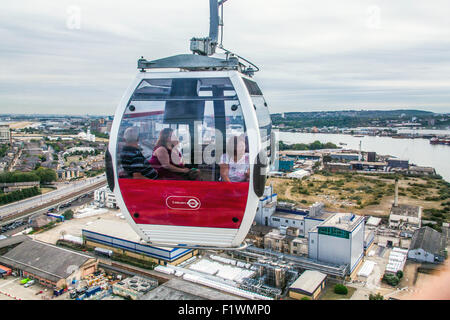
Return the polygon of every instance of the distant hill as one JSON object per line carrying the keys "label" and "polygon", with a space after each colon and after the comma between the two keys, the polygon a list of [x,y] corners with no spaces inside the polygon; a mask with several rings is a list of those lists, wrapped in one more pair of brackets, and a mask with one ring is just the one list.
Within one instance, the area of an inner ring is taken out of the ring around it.
{"label": "distant hill", "polygon": [[274,125],[283,125],[289,127],[297,128],[314,127],[346,127],[351,128],[365,126],[384,126],[395,123],[401,123],[414,121],[422,126],[446,126],[450,125],[450,114],[439,114],[428,111],[415,110],[344,110],[342,111],[297,112],[287,112],[283,114],[279,113],[273,114],[271,116]]}

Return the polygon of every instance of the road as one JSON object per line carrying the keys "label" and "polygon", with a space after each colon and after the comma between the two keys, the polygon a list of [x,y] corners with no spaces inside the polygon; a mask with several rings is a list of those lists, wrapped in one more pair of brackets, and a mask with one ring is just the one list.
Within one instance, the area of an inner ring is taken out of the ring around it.
{"label": "road", "polygon": [[50,204],[56,201],[67,197],[73,194],[81,192],[86,189],[89,189],[97,185],[100,185],[106,183],[106,178],[104,174],[99,176],[71,183],[56,190],[45,194],[26,199],[6,205],[0,207],[0,217],[3,221],[9,217],[28,211],[34,208],[39,208],[47,204]]}

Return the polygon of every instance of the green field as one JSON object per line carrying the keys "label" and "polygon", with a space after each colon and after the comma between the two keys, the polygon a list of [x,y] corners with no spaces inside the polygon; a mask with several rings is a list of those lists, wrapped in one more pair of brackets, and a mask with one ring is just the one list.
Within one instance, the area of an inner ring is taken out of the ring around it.
{"label": "green field", "polygon": [[271,178],[267,181],[273,185],[279,201],[295,202],[305,207],[317,201],[323,202],[327,209],[339,212],[351,212],[363,215],[388,216],[394,199],[395,177],[399,178],[399,203],[421,206],[423,210],[423,218],[433,220],[437,222],[450,221],[450,183],[438,177],[414,177],[402,175],[375,174],[345,173],[333,173],[321,172],[300,180],[296,179]]}

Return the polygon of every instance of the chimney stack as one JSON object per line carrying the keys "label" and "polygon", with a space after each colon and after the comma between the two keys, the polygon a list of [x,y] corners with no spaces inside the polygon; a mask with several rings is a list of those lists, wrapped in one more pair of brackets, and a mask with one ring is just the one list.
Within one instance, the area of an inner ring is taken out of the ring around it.
{"label": "chimney stack", "polygon": [[398,180],[396,177],[395,182],[395,189],[394,202],[394,206],[397,207],[398,205]]}

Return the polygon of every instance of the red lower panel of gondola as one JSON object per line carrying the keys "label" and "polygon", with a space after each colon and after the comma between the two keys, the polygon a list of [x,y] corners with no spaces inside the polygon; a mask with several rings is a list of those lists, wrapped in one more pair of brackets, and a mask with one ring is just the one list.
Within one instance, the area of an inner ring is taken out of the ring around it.
{"label": "red lower panel of gondola", "polygon": [[126,179],[119,179],[119,187],[126,206],[134,221],[138,224],[146,224],[201,227],[220,228],[239,228],[245,212],[249,187],[249,182],[228,182],[190,181],[168,180]]}

